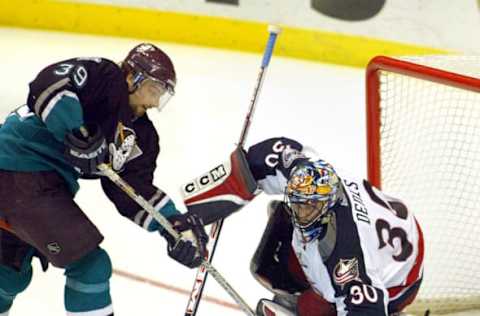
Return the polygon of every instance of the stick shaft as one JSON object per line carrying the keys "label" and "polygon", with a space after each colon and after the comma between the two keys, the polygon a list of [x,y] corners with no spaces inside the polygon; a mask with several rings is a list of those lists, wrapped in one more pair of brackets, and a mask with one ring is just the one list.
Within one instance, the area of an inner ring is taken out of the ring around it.
{"label": "stick shaft", "polygon": [[251,119],[253,116],[258,98],[259,93],[262,87],[265,76],[266,70],[270,62],[273,51],[279,31],[279,29],[274,28],[270,28],[270,32],[266,48],[263,57],[262,62],[253,94],[240,136],[238,144],[239,147],[243,147],[251,124]]}
{"label": "stick shaft", "polygon": [[[262,87],[267,68],[269,64],[280,29],[274,26],[269,26],[269,38],[264,53],[260,69],[248,111],[243,125],[238,144],[239,147],[243,147],[245,143],[258,98],[259,93]],[[208,274],[204,269],[198,268],[191,294],[187,306],[185,316],[195,316],[202,296]],[[212,224],[209,241],[207,245],[208,255],[207,261],[211,263],[217,246],[219,235],[223,226],[223,219],[222,219]]]}
{"label": "stick shaft", "polygon": [[[200,266],[197,270],[195,279],[186,309],[185,316],[191,316],[196,315],[206,282],[208,274],[207,270],[201,268]],[[208,257],[207,259],[209,263],[211,263],[215,252],[218,239],[218,235],[223,225],[223,221],[219,221],[212,224],[210,231],[209,241],[207,245]]]}

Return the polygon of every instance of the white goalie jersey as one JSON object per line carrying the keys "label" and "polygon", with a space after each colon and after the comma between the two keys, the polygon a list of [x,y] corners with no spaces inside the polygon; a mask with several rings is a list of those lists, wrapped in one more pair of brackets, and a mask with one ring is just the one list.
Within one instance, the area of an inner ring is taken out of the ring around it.
{"label": "white goalie jersey", "polygon": [[[365,180],[338,174],[341,181],[344,199],[332,207],[327,227],[319,238],[309,242],[305,242],[301,231],[295,227],[292,238],[292,247],[303,271],[311,287],[326,300],[336,306],[337,315],[359,316],[368,315],[388,315],[401,310],[414,299],[422,281],[424,248],[422,232],[415,218],[402,201],[386,195]],[[203,214],[202,218],[207,218],[206,222],[211,222],[234,212],[241,207],[219,198],[227,192],[248,201],[262,191],[268,194],[284,194],[288,177],[296,164],[307,159],[303,145],[296,141],[285,137],[278,137],[265,140],[250,147],[244,158],[241,149],[233,153],[231,160],[233,166],[223,182],[209,190],[189,193],[186,204],[192,212]],[[216,213],[211,210],[223,208],[229,210]]]}
{"label": "white goalie jersey", "polygon": [[[400,311],[414,299],[421,283],[423,272],[424,243],[421,229],[413,215],[403,202],[387,195],[372,186],[368,181],[339,174],[344,194],[343,201],[334,205],[331,210],[327,228],[321,237],[310,242],[305,242],[300,228],[295,228],[292,239],[292,246],[304,273],[312,288],[325,299],[336,306],[337,315],[388,315],[394,312]],[[253,146],[248,150],[247,157],[250,168],[260,189],[267,194],[284,194],[286,181],[295,165],[307,157],[304,153],[305,147],[297,141],[281,137],[266,140]]]}
{"label": "white goalie jersey", "polygon": [[292,245],[304,272],[312,287],[328,301],[336,305],[338,315],[388,315],[390,310],[396,310],[403,305],[410,303],[409,299],[416,293],[420,285],[423,269],[423,236],[416,220],[401,201],[387,196],[362,179],[341,178],[346,197],[343,203],[334,207],[331,222],[324,238],[308,243],[304,243],[300,231],[294,230]]}

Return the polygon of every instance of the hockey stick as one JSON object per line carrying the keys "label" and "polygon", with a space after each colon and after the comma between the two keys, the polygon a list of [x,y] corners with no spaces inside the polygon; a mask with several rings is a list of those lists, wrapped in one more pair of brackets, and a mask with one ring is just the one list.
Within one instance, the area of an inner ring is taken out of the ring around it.
{"label": "hockey stick", "polygon": [[[243,147],[251,123],[251,119],[253,115],[258,98],[259,92],[263,84],[264,75],[269,64],[273,51],[277,36],[281,31],[279,27],[270,25],[268,29],[269,31],[269,38],[264,53],[263,58],[254,91],[241,133],[238,145],[238,147]],[[185,316],[195,316],[202,296],[208,274],[208,270],[201,266],[197,271],[194,283],[186,309]],[[208,254],[206,260],[211,263],[215,252],[218,240],[223,224],[223,219],[212,224],[209,241],[206,247]]]}
{"label": "hockey stick", "polygon": [[[106,176],[123,191],[138,204],[158,222],[170,235],[176,239],[181,238],[180,234],[175,230],[171,224],[165,217],[155,210],[153,206],[146,200],[142,196],[137,194],[133,188],[119,176],[116,172],[112,170],[110,166],[106,164],[101,164],[96,167]],[[218,271],[205,259],[204,259],[201,267],[208,271],[235,301],[246,314],[250,316],[255,316],[254,312]]]}

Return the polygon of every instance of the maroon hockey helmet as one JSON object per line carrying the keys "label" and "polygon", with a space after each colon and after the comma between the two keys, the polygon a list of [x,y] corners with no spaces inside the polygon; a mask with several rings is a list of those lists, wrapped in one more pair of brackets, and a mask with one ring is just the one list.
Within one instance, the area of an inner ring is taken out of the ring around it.
{"label": "maroon hockey helmet", "polygon": [[122,67],[125,72],[133,74],[133,78],[134,90],[145,80],[151,80],[161,85],[168,93],[164,93],[165,100],[160,101],[160,109],[167,103],[169,98],[174,95],[174,90],[176,83],[176,73],[172,62],[168,55],[160,49],[154,45],[149,43],[143,43],[134,47],[128,54],[122,63]]}

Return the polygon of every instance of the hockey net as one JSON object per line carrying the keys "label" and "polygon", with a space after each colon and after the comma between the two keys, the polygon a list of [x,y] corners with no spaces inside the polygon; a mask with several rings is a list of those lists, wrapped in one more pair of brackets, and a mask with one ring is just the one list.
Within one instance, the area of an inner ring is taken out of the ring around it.
{"label": "hockey net", "polygon": [[480,78],[480,56],[428,56],[396,59],[380,56],[373,59],[367,67],[367,115],[368,171],[369,180],[388,194],[401,198],[415,215],[423,229],[425,240],[424,279],[415,303],[408,309],[415,314],[428,309],[433,313],[446,313],[470,309],[480,309]]}

